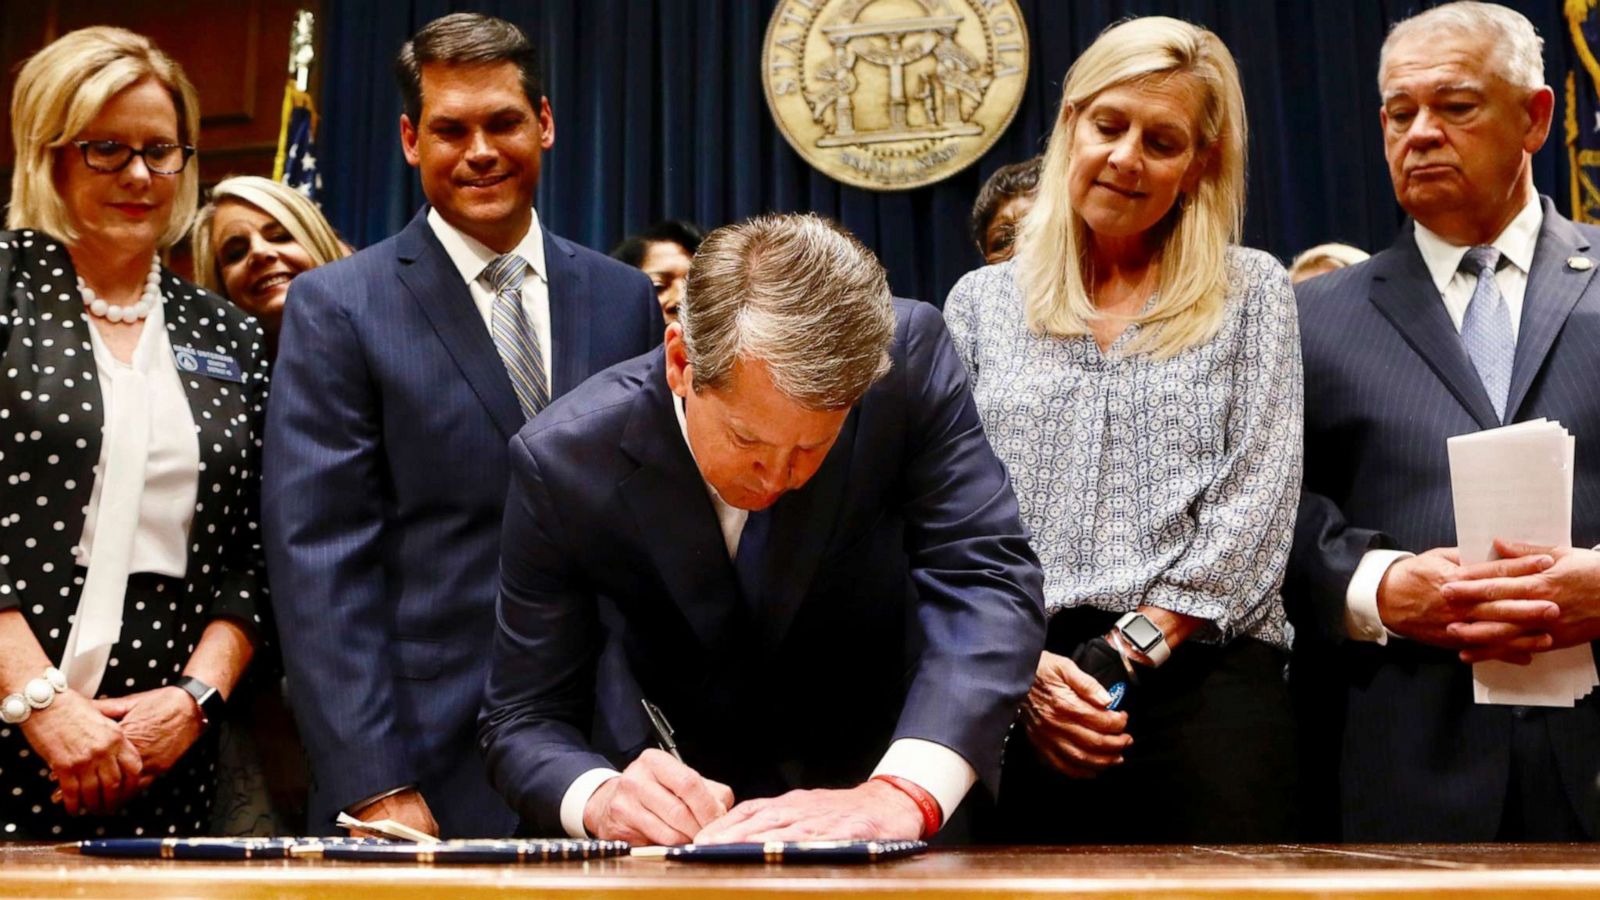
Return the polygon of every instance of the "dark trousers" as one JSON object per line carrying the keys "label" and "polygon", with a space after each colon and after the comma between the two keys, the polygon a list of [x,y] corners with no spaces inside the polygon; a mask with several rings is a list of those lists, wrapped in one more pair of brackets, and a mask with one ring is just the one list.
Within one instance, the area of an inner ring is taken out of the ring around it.
{"label": "dark trousers", "polygon": [[[1296,840],[1294,722],[1283,677],[1285,653],[1254,639],[1238,639],[1223,647],[1187,642],[1158,671],[1141,670],[1141,683],[1130,693],[1128,732],[1134,739],[1122,762],[1092,779],[1067,778],[1038,757],[1021,723],[1014,728],[1005,753],[998,804],[978,829],[983,840],[999,843],[1136,844],[1155,843],[1266,843]],[[1046,649],[1068,657],[1078,644],[1106,632],[1116,616],[1093,610],[1059,612],[1051,621]]]}
{"label": "dark trousers", "polygon": [[1513,712],[1511,770],[1503,815],[1496,840],[1519,842],[1575,842],[1592,840],[1575,811],[1561,776],[1548,728],[1547,710],[1536,707],[1516,707]]}

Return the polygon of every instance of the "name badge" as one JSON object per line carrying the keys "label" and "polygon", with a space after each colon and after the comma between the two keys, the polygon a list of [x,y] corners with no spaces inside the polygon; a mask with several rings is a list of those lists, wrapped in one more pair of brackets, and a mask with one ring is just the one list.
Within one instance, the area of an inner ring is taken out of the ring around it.
{"label": "name badge", "polygon": [[176,365],[181,372],[196,373],[217,379],[237,383],[243,383],[245,379],[241,368],[236,360],[230,356],[197,349],[187,346],[174,346],[173,351]]}

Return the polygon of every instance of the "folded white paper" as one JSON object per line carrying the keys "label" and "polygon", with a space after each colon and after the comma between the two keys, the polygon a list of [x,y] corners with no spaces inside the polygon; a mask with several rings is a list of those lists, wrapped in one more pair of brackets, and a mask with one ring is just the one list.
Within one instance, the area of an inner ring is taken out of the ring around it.
{"label": "folded white paper", "polygon": [[[1493,540],[1500,538],[1551,546],[1570,545],[1575,439],[1558,423],[1540,419],[1452,438],[1447,442],[1460,558],[1465,566],[1495,558]],[[1535,655],[1532,665],[1519,666],[1498,662],[1476,663],[1473,668],[1476,703],[1570,707],[1600,684],[1591,648],[1586,644]]]}

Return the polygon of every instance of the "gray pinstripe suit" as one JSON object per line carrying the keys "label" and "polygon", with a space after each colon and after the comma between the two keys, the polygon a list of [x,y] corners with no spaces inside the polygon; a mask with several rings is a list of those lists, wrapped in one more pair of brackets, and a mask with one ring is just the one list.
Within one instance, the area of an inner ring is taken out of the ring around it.
{"label": "gray pinstripe suit", "polygon": [[[1344,717],[1339,756],[1342,835],[1346,840],[1490,840],[1498,833],[1511,772],[1513,729],[1519,715],[1539,716],[1547,726],[1552,766],[1575,816],[1593,839],[1600,830],[1600,695],[1591,695],[1574,709],[1520,712],[1509,707],[1473,705],[1470,669],[1452,651],[1396,639],[1383,646],[1344,639],[1344,591],[1364,552],[1378,547],[1420,551],[1456,543],[1445,441],[1448,437],[1498,426],[1494,411],[1431,279],[1408,226],[1394,245],[1365,263],[1305,282],[1297,288],[1305,369],[1305,484],[1284,594],[1302,636],[1296,662],[1300,673],[1332,687],[1316,726]],[[1594,270],[1568,266],[1569,257],[1586,256],[1600,264],[1600,229],[1563,219],[1545,197],[1544,217],[1525,296],[1505,422],[1555,418],[1577,436],[1573,539],[1581,547],[1600,542],[1600,285]]]}

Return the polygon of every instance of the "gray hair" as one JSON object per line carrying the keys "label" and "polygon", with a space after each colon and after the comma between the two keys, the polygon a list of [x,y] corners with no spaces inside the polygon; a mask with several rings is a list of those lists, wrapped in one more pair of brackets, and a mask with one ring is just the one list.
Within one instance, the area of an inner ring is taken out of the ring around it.
{"label": "gray hair", "polygon": [[1490,70],[1512,85],[1529,90],[1537,89],[1545,84],[1542,50],[1544,42],[1530,21],[1522,14],[1501,5],[1473,0],[1457,0],[1434,8],[1396,23],[1390,31],[1381,49],[1378,72],[1380,92],[1391,49],[1400,41],[1419,34],[1430,36],[1445,34],[1488,37],[1491,49]]}
{"label": "gray hair", "polygon": [[696,392],[727,387],[735,362],[740,358],[763,361],[776,390],[811,410],[833,410],[852,406],[890,367],[888,349],[895,327],[895,315],[884,269],[869,249],[837,224],[814,214],[771,214],[716,229],[703,240],[693,262],[679,315]]}

